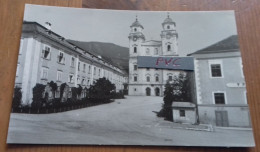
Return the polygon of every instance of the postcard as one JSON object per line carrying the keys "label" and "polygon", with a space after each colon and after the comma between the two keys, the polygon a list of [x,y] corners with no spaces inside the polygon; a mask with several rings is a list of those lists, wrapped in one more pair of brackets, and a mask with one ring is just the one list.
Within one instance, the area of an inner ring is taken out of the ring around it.
{"label": "postcard", "polygon": [[241,55],[239,45],[234,11],[186,12],[162,11],[139,11],[117,10],[86,9],[32,5],[26,5],[18,55],[17,68],[7,142],[9,144],[55,144],[100,145],[185,146],[244,147],[251,147],[255,145],[253,136]]}

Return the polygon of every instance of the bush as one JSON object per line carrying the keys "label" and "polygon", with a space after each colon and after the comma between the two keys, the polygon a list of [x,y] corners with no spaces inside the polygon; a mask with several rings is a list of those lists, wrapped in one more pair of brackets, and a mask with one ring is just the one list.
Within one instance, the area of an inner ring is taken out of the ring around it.
{"label": "bush", "polygon": [[121,89],[119,92],[113,92],[113,99],[124,99],[125,97],[124,98],[124,93]]}
{"label": "bush", "polygon": [[15,87],[14,89],[14,93],[12,106],[13,108],[17,108],[21,106],[21,101],[22,103],[21,98],[22,100],[22,95],[21,88],[19,87]]}
{"label": "bush", "polygon": [[110,82],[110,81],[105,78],[102,78],[98,79],[94,85],[90,86],[89,91],[89,99],[96,102],[100,102],[104,103],[109,101],[109,100],[113,98],[113,92],[115,92],[115,85]]}
{"label": "bush", "polygon": [[45,101],[43,97],[43,93],[45,89],[45,85],[40,84],[36,84],[36,85],[33,89],[33,101],[31,105],[32,108],[40,108],[44,105],[42,104],[46,102]]}

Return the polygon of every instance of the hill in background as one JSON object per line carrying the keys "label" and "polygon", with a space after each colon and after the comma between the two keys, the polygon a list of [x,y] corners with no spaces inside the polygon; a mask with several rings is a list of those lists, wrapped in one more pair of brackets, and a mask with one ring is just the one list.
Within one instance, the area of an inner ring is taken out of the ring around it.
{"label": "hill in background", "polygon": [[85,42],[70,40],[66,40],[69,42],[93,54],[97,56],[99,55],[104,59],[107,61],[112,63],[128,73],[129,65],[129,49],[125,47],[120,46],[112,43],[94,42]]}

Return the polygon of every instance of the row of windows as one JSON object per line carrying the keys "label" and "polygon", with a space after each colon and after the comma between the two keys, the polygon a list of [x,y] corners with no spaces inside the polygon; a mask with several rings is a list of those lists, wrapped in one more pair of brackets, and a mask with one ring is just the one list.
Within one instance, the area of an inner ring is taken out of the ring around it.
{"label": "row of windows", "polygon": [[[42,67],[41,79],[43,80],[47,80],[48,78],[48,73],[49,69],[45,67]],[[77,77],[77,83],[80,84],[85,85],[86,83],[86,80],[83,76],[81,80],[80,77]],[[60,82],[62,82],[62,76],[63,72],[58,70],[57,73],[57,78],[56,80]],[[75,82],[74,79],[75,79],[74,76],[75,78],[74,74],[69,74],[68,78],[68,82],[70,83],[74,83]],[[118,75],[118,79],[113,79],[113,81],[118,82],[124,81],[122,80],[124,79],[120,79]],[[87,81],[88,82],[87,85],[90,85],[90,80]],[[108,76],[106,77],[105,75],[104,77],[108,78]]]}
{"label": "row of windows", "polygon": [[[44,59],[51,60],[51,48],[49,46],[45,45],[43,50],[42,51],[42,56]],[[63,52],[61,51],[59,51],[59,55],[57,57],[57,62],[61,64],[65,64],[65,57]],[[83,73],[84,72],[86,72],[86,65],[87,64],[83,63],[83,66],[82,66],[80,60],[78,63],[78,71],[81,71],[81,65],[82,67]],[[71,57],[70,67],[71,65],[71,67],[75,67],[76,65],[76,61],[75,57]],[[89,65],[88,68],[88,73],[91,73],[91,65]],[[96,67],[94,67],[94,76],[96,73]],[[98,70],[99,76],[101,71],[99,68]]]}
{"label": "row of windows", "polygon": [[[159,52],[158,48],[155,48],[154,51],[154,55],[158,55],[159,53]],[[171,45],[167,45],[167,51],[171,51]],[[148,47],[146,50],[146,54],[149,55],[150,54],[150,50]],[[137,47],[134,47],[134,53],[137,53]]]}
{"label": "row of windows", "polygon": [[[151,79],[150,76],[146,76],[146,82],[150,82]],[[159,75],[156,75],[155,78],[155,82],[159,82]],[[138,76],[136,75],[132,78],[134,78],[134,82],[137,82],[138,80]],[[168,77],[168,81],[172,81],[173,79],[172,75],[169,75]]]}

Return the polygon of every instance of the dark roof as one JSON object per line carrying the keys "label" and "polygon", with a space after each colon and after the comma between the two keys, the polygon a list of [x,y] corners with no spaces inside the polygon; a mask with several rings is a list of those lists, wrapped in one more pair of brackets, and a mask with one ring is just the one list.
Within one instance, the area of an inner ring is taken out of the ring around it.
{"label": "dark roof", "polygon": [[239,51],[239,46],[238,37],[237,35],[233,35],[229,37],[214,44],[202,49],[190,54],[187,55],[189,56],[195,54],[204,54],[213,53],[230,52],[235,52]]}
{"label": "dark roof", "polygon": [[162,25],[167,24],[174,24],[175,26],[175,22],[169,17],[169,14],[167,17],[162,24]]}
{"label": "dark roof", "polygon": [[[109,64],[110,64],[119,69],[122,70],[122,69],[115,65],[110,61],[108,61],[105,59],[100,59],[98,54],[94,54],[87,50],[80,47],[79,46],[72,43],[63,37],[56,33],[48,29],[37,22],[29,21],[23,21],[23,28],[22,26],[23,32],[25,32],[36,31],[44,35],[61,44],[73,50],[78,53],[83,54],[88,53],[93,58],[94,56],[96,60],[102,60]],[[82,51],[78,51],[74,48],[78,48]],[[24,26],[26,25],[32,25],[30,26]]]}
{"label": "dark roof", "polygon": [[132,24],[130,27],[141,27],[143,30],[144,28],[140,23],[137,18],[136,21],[133,23]]}

